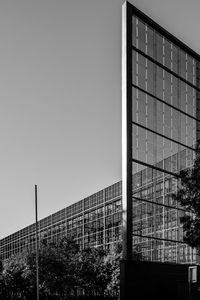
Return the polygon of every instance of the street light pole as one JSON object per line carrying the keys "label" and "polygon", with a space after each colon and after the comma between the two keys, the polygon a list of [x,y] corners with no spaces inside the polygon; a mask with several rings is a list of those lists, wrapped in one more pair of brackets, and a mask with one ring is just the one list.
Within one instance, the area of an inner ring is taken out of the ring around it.
{"label": "street light pole", "polygon": [[39,273],[38,256],[38,217],[37,200],[37,185],[35,185],[35,218],[36,234],[35,238],[36,244],[36,278],[37,294],[37,300],[39,300]]}

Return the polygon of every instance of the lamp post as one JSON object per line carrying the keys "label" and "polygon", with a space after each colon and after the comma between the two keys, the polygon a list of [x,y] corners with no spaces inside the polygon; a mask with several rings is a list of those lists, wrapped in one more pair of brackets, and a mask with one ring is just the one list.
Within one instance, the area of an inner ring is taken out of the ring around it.
{"label": "lamp post", "polygon": [[36,234],[35,238],[36,244],[36,279],[37,295],[37,300],[39,300],[39,273],[38,256],[38,217],[37,200],[37,185],[35,185],[35,218]]}

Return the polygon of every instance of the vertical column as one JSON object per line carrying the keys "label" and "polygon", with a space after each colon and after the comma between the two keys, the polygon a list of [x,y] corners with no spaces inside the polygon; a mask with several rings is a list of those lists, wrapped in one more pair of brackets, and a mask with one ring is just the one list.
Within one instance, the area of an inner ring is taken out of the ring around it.
{"label": "vertical column", "polygon": [[122,7],[122,226],[123,248],[123,259],[132,259],[132,14],[131,5],[127,2],[125,2]]}
{"label": "vertical column", "polygon": [[85,244],[85,221],[84,217],[85,213],[85,207],[84,203],[85,199],[83,199],[82,202],[82,247],[84,250],[85,246],[84,248]]}
{"label": "vertical column", "polygon": [[[156,202],[156,191],[157,175],[157,171],[152,169],[153,173],[153,177],[152,184],[153,191],[152,196],[153,194],[152,200],[155,204]],[[157,159],[157,146],[158,142],[157,141],[157,135],[153,133],[153,165],[156,165]],[[152,222],[152,230],[151,232],[152,236],[156,236],[156,206],[154,203],[153,207]],[[153,80],[154,78],[153,85],[153,94],[157,96],[157,68],[155,64],[153,66]],[[157,130],[157,101],[158,100],[154,99],[153,104],[153,116],[155,121],[153,127],[154,132],[158,131]],[[152,238],[151,246],[151,259],[155,261],[156,241],[156,240]],[[154,32],[153,41],[153,48],[154,58],[157,59],[157,54],[156,39],[156,35]]]}
{"label": "vertical column", "polygon": [[[199,121],[196,122],[196,143],[198,144],[200,141],[200,93],[197,89],[196,92],[196,117]],[[200,86],[200,65],[199,61],[196,61],[196,67],[195,71],[196,81],[196,86],[199,90]],[[196,260],[197,263],[200,263],[200,257],[196,250],[195,252]]]}
{"label": "vertical column", "polygon": [[103,192],[103,242],[105,248],[106,242],[106,189],[104,189]]}
{"label": "vertical column", "polygon": [[[177,85],[177,100],[178,108],[181,109],[181,84],[180,80],[178,80]],[[177,232],[177,241],[180,241],[180,216],[178,208],[176,211],[176,216],[177,224],[176,228]],[[178,143],[177,162],[177,169],[179,173],[181,166],[181,148],[179,144]],[[181,142],[181,114],[179,114],[178,121],[178,142]],[[177,72],[180,76],[181,71],[180,60],[180,51],[178,48],[177,55]],[[176,262],[179,263],[180,263],[180,243],[177,243],[176,248]],[[178,190],[180,186],[180,183],[178,179],[177,178],[176,190]],[[187,163],[186,161],[186,165],[187,167]],[[178,205],[177,203],[176,206]]]}
{"label": "vertical column", "polygon": [[37,294],[37,300],[39,300],[39,268],[38,261],[39,257],[38,248],[38,211],[37,206],[38,208],[37,203],[37,185],[35,185],[35,218],[36,234],[36,238],[35,236],[36,240],[36,278]]}
{"label": "vertical column", "polygon": [[[200,92],[196,90],[196,117],[199,121],[200,119]],[[200,87],[200,72],[199,63],[200,62],[196,61],[196,85],[199,90]],[[200,141],[200,122],[197,122],[196,136],[196,140],[199,141]]]}

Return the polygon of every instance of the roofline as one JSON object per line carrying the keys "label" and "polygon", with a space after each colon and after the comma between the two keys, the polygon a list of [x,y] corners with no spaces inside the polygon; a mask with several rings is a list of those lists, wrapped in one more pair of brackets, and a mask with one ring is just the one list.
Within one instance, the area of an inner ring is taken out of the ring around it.
{"label": "roofline", "polygon": [[127,8],[131,10],[132,14],[133,14],[137,16],[143,20],[143,21],[149,25],[154,29],[164,36],[172,42],[190,55],[197,60],[200,61],[200,55],[176,37],[161,26],[148,16],[133,5],[130,2],[126,1],[127,5]]}

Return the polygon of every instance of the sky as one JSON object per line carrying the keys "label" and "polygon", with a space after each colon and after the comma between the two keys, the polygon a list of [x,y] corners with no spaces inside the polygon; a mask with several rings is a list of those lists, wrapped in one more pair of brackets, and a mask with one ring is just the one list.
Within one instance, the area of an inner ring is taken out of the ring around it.
{"label": "sky", "polygon": [[[38,217],[41,219],[114,183],[121,180],[121,6],[124,1],[119,0],[0,0],[0,205],[0,239],[35,222],[34,199],[34,185],[38,184]],[[198,36],[200,25],[200,2],[196,0],[132,0],[130,2],[197,52],[200,53],[200,40]]]}

